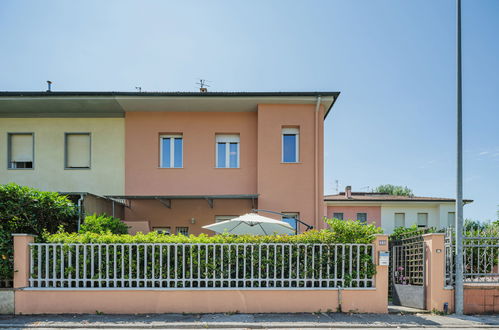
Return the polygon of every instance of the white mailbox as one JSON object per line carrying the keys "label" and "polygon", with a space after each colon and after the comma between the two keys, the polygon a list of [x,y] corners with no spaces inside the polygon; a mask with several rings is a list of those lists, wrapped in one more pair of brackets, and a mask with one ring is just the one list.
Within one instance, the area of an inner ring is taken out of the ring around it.
{"label": "white mailbox", "polygon": [[387,251],[379,251],[378,265],[383,266],[387,266],[389,265],[390,253]]}

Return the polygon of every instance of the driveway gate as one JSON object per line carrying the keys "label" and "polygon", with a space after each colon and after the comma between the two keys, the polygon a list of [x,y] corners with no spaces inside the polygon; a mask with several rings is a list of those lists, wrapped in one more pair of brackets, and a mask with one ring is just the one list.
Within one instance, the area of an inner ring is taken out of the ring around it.
{"label": "driveway gate", "polygon": [[391,253],[392,259],[390,279],[393,304],[397,305],[422,309],[426,309],[425,278],[425,247],[422,235],[418,235],[391,242]]}

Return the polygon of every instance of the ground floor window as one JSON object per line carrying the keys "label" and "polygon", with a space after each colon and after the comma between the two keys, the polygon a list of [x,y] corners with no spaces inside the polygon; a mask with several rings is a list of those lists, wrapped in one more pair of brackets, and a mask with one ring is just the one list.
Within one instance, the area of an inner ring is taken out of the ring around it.
{"label": "ground floor window", "polygon": [[189,227],[176,227],[176,234],[188,235]]}
{"label": "ground floor window", "polygon": [[291,225],[292,228],[294,228],[296,233],[298,233],[298,224],[297,219],[299,219],[299,213],[297,212],[282,212],[283,216],[282,216],[281,220]]}
{"label": "ground floor window", "polygon": [[235,218],[238,216],[232,215],[216,215],[215,218],[215,222],[217,223],[230,220]]}
{"label": "ground floor window", "polygon": [[333,213],[333,218],[335,219],[344,220],[344,214],[339,212],[338,213],[334,212],[336,213]]}
{"label": "ground floor window", "polygon": [[418,213],[417,216],[417,223],[418,227],[422,228],[426,228],[428,225],[428,213]]}
{"label": "ground floor window", "polygon": [[153,227],[153,231],[155,231],[161,234],[167,234],[167,235],[171,234],[171,227]]}

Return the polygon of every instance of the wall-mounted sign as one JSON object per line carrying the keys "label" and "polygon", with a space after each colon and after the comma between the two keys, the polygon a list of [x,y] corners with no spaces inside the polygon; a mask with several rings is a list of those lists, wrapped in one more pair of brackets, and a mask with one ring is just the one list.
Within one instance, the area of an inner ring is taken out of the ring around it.
{"label": "wall-mounted sign", "polygon": [[379,251],[379,254],[378,265],[383,266],[387,266],[389,265],[390,253],[387,251]]}

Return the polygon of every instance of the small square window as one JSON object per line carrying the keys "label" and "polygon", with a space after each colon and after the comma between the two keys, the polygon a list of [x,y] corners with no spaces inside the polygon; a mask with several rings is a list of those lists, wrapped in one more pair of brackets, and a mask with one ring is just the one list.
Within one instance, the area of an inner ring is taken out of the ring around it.
{"label": "small square window", "polygon": [[299,128],[282,128],[282,163],[295,163],[299,162]]}
{"label": "small square window", "polygon": [[160,135],[160,168],[183,168],[183,139],[182,135]]}
{"label": "small square window", "polygon": [[417,216],[417,223],[418,227],[423,228],[429,227],[428,226],[428,213],[418,213]]}
{"label": "small square window", "polygon": [[91,165],[91,138],[90,133],[65,133],[65,169],[89,169]]}
{"label": "small square window", "polygon": [[395,222],[394,224],[395,228],[401,227],[405,227],[405,213],[395,213]]}
{"label": "small square window", "polygon": [[190,227],[176,227],[176,234],[181,234],[187,236],[190,234],[188,232],[189,228]]}
{"label": "small square window", "polygon": [[367,222],[367,213],[357,213],[357,220],[361,222],[362,223],[366,224]]}
{"label": "small square window", "polygon": [[340,212],[336,213],[337,212],[333,213],[333,219],[345,220],[344,219],[344,213],[338,213]]}
{"label": "small square window", "polygon": [[8,169],[34,169],[34,133],[8,133]]}

